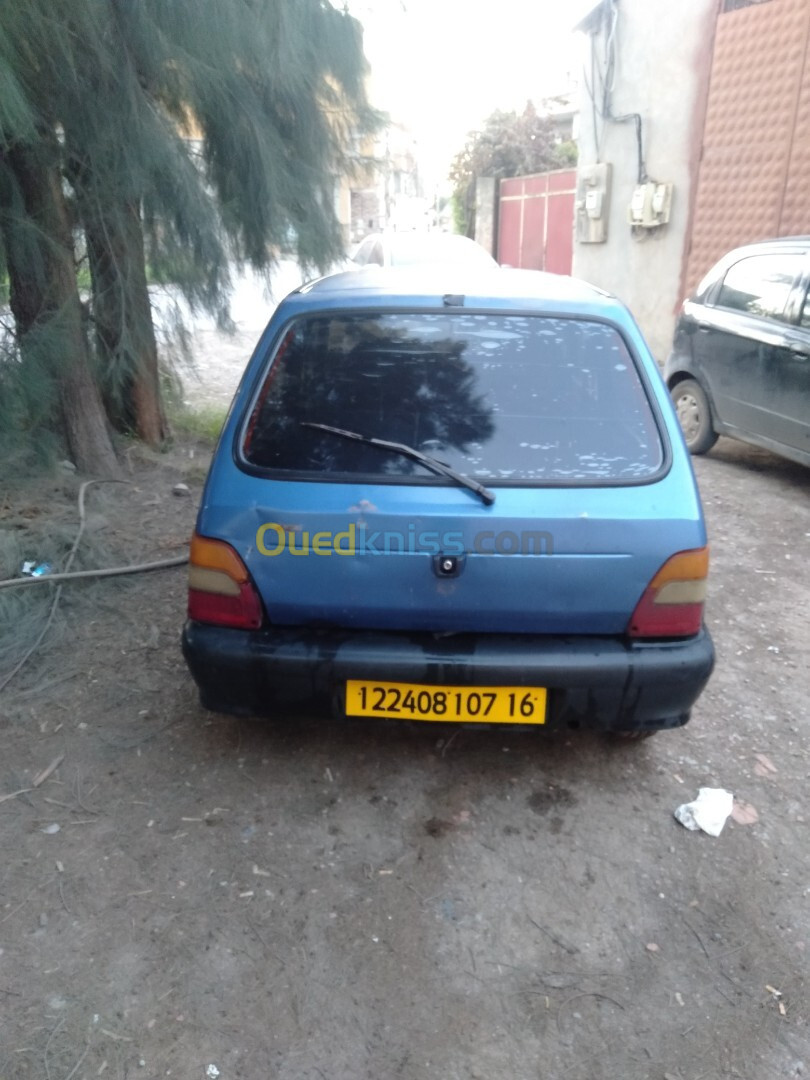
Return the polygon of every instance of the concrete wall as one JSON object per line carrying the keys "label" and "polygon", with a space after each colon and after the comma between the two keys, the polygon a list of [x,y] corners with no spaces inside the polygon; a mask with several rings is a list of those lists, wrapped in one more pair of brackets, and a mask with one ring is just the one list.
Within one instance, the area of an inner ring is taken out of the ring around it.
{"label": "concrete wall", "polygon": [[478,177],[476,181],[475,234],[475,240],[497,259],[497,233],[498,181],[492,177]]}
{"label": "concrete wall", "polygon": [[[626,214],[637,179],[637,149],[634,124],[605,121],[594,111],[587,87],[583,85],[579,131],[580,167],[602,162],[611,163],[612,175],[607,242],[599,244],[574,243],[573,274],[614,293],[629,305],[659,362],[664,362],[670,346],[675,317],[681,303],[680,288],[682,265],[699,154],[718,0],[616,0],[616,62],[611,111],[613,115],[642,114],[645,167],[651,179],[675,184],[670,223],[648,234],[634,238]],[[593,42],[599,64],[604,60],[609,21],[593,36],[587,36],[584,82],[591,80],[590,49]]]}

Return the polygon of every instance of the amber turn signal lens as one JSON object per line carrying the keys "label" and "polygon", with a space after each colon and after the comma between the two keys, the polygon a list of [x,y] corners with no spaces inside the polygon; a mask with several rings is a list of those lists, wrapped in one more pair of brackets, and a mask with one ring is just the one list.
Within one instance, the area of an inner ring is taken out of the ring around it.
{"label": "amber turn signal lens", "polygon": [[189,570],[188,616],[192,620],[230,628],[257,629],[262,625],[263,615],[260,600],[246,568],[236,551],[226,543],[194,534],[191,544]]}
{"label": "amber turn signal lens", "polygon": [[231,546],[225,542],[200,536],[195,533],[192,538],[190,549],[190,566],[213,570],[222,571],[234,581],[240,584],[248,580],[248,574],[243,562]]}

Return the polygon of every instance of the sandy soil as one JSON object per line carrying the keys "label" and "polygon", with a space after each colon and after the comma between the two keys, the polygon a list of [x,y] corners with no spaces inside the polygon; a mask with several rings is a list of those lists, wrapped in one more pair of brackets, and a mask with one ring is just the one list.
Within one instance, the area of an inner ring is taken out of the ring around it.
{"label": "sandy soil", "polygon": [[[0,701],[0,1080],[165,1077],[201,1080],[212,1065],[223,1080],[423,1080],[704,1080],[797,1077],[810,1073],[808,778],[810,774],[807,703],[810,690],[810,471],[723,440],[697,467],[712,532],[714,559],[708,619],[719,653],[716,673],[687,728],[620,747],[598,738],[280,718],[260,726],[202,712],[179,650],[185,579],[182,570],[66,588],[50,635]],[[130,452],[131,484],[88,491],[89,524],[77,565],[166,557],[181,551],[193,523],[206,463],[202,448],[184,445],[158,458]],[[58,555],[72,539],[78,479],[62,474],[25,488],[9,480],[0,489],[0,550]],[[739,807],[719,838],[686,831],[672,816],[703,785],[733,790]],[[7,619],[1,646],[23,636],[48,607],[50,586]],[[190,485],[190,498],[171,493],[178,480]]]}

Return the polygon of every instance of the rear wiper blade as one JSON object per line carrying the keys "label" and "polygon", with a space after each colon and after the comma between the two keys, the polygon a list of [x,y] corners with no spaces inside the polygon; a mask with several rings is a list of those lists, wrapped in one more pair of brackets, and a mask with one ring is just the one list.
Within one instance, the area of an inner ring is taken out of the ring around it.
{"label": "rear wiper blade", "polygon": [[423,465],[427,468],[452,480],[479,496],[485,505],[493,505],[496,495],[476,481],[434,458],[410,446],[373,437],[316,422],[300,422],[300,426],[324,431],[342,438],[353,440],[407,457]]}

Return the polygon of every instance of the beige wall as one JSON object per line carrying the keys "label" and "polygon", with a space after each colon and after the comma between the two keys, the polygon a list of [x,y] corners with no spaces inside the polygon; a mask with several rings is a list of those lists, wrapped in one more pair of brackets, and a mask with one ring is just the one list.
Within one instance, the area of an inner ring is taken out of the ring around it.
{"label": "beige wall", "polygon": [[[634,123],[603,122],[598,116],[595,133],[592,103],[586,87],[582,90],[579,139],[580,167],[604,161],[612,166],[612,189],[610,197],[607,242],[599,244],[574,243],[573,274],[616,294],[630,307],[659,362],[664,361],[669,350],[675,317],[683,298],[680,294],[683,256],[688,228],[693,179],[697,170],[703,114],[718,0],[619,0],[616,39],[616,69],[612,101],[612,114],[641,113],[643,124],[644,156],[649,177],[659,182],[673,182],[674,190],[670,224],[635,239],[627,220],[628,208],[637,179],[637,153]],[[606,30],[593,37],[598,56],[604,56]],[[589,43],[586,47],[585,78],[590,80]]]}

